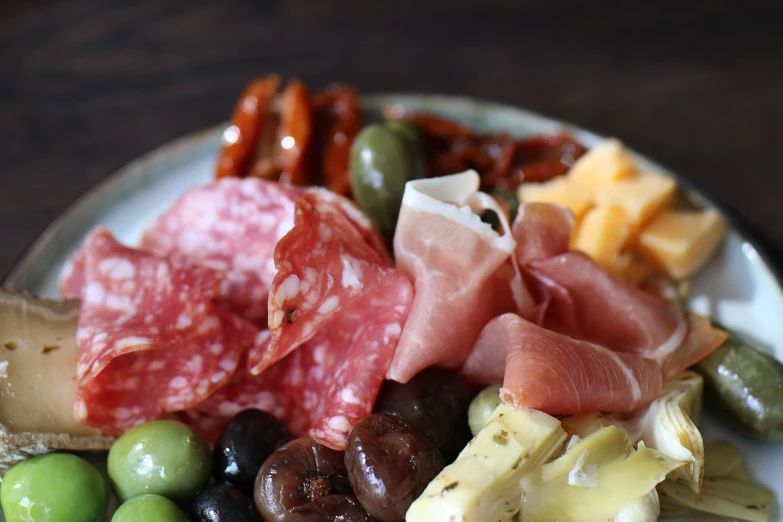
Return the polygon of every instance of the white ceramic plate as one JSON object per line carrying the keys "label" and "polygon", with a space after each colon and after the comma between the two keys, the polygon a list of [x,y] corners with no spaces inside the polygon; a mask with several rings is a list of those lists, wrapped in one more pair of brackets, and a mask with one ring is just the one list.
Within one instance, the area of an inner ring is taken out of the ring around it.
{"label": "white ceramic plate", "polygon": [[[85,235],[96,225],[106,225],[124,244],[135,245],[147,225],[189,188],[207,182],[211,179],[222,128],[215,128],[179,139],[137,160],[93,189],[50,226],[13,270],[4,285],[48,296],[57,296],[56,281],[63,264],[78,247]],[[730,327],[746,332],[768,345],[778,359],[783,359],[783,290],[774,272],[756,247],[736,229],[732,229],[720,251],[692,282],[691,309],[708,314]],[[369,119],[379,116],[381,108],[390,103],[400,103],[414,110],[435,112],[460,121],[477,130],[502,130],[520,136],[564,130],[586,145],[592,146],[603,138],[596,134],[515,108],[476,100],[430,95],[408,95],[393,94],[366,97],[363,101]],[[783,498],[783,444],[772,444],[750,441],[725,428],[707,412],[701,426],[705,440],[727,439],[741,449],[752,477],[775,491],[779,499]],[[700,205],[711,205],[702,196],[690,190],[689,195]],[[667,170],[641,156],[639,159],[658,171]],[[774,510],[772,520],[778,520],[778,509]],[[692,516],[688,521],[707,520]]]}

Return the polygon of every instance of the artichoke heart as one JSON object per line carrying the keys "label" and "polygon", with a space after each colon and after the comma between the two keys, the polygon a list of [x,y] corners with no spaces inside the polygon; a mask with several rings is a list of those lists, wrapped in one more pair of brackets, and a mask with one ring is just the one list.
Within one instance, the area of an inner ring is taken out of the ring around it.
{"label": "artichoke heart", "polygon": [[654,489],[646,495],[634,501],[623,509],[613,518],[611,522],[657,522],[662,514],[657,490]]}
{"label": "artichoke heart", "polygon": [[519,512],[521,495],[520,479],[558,455],[567,438],[557,419],[539,411],[524,408],[516,409],[509,405],[501,404],[493,412],[488,421],[452,464],[443,469],[407,511],[405,521],[410,522],[447,522],[457,520],[465,522],[508,522]]}
{"label": "artichoke heart", "polygon": [[662,453],[673,459],[687,462],[687,464],[675,470],[669,478],[676,479],[685,484],[696,493],[700,492],[705,460],[704,443],[696,424],[700,417],[703,380],[699,374],[687,370],[669,381],[665,382],[662,394],[647,409],[631,419],[623,421],[617,421],[619,426],[625,430],[633,440],[643,441],[646,446]]}
{"label": "artichoke heart", "polygon": [[764,487],[749,482],[745,470],[742,456],[738,450],[725,441],[718,441],[705,446],[705,457],[704,478],[701,492],[697,494],[681,483],[671,480],[666,480],[658,486],[661,514],[667,518],[685,515],[694,511],[709,513],[738,520],[744,520],[754,522],[768,522],[770,515],[770,506],[773,501],[773,494]]}
{"label": "artichoke heart", "polygon": [[[522,519],[526,522],[540,522],[556,520],[575,522],[593,522],[597,520],[621,520],[641,522],[658,519],[659,509],[655,488],[672,471],[682,466],[685,462],[671,458],[640,443],[638,449],[634,451],[625,433],[614,425],[600,429],[571,445],[564,455],[523,479],[521,484],[524,492]],[[579,473],[591,476],[589,481],[573,480]]]}
{"label": "artichoke heart", "polygon": [[667,480],[658,486],[658,490],[662,505],[667,504],[667,512],[671,511],[670,506],[676,506],[688,510],[710,513],[735,520],[740,520],[752,522],[768,522],[770,515],[770,507],[774,499],[773,493],[762,486],[732,478],[722,477],[710,477],[705,479],[700,493],[695,493],[683,483]]}

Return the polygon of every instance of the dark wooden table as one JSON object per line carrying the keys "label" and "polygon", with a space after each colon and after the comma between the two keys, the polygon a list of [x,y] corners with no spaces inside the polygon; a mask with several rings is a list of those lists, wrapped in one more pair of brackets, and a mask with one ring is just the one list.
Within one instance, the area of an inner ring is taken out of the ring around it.
{"label": "dark wooden table", "polygon": [[128,161],[178,136],[225,120],[242,86],[254,76],[273,71],[299,77],[315,88],[336,80],[352,83],[363,92],[408,90],[464,94],[517,104],[618,137],[681,173],[749,223],[774,252],[783,252],[783,130],[783,3],[658,1],[654,2],[585,2],[490,0],[401,0],[396,2],[319,0],[162,0],[131,2],[124,0],[3,0],[0,4],[0,274],[4,274],[45,226],[81,194]]}

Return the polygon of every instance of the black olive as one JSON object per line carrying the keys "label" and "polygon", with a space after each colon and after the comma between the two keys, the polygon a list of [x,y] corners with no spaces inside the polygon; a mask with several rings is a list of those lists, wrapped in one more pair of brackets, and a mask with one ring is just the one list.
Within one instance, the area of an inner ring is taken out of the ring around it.
{"label": "black olive", "polygon": [[213,474],[216,482],[226,482],[235,486],[248,496],[252,496],[255,480],[259,469],[272,452],[290,440],[290,436],[282,423],[269,413],[260,410],[248,409],[237,414],[226,426],[217,440],[213,453]]}
{"label": "black olive", "polygon": [[459,375],[449,370],[438,368],[428,368],[419,373],[407,383],[403,384],[391,381],[384,382],[375,404],[375,412],[395,415],[410,423],[414,428],[434,442],[447,462],[452,462],[471,438],[468,422],[468,408],[472,399],[475,395],[472,388]]}
{"label": "black olive", "polygon": [[327,448],[308,438],[301,438],[290,442],[275,451],[266,461],[259,471],[255,486],[254,501],[264,520],[280,522],[372,522],[372,518],[354,496],[348,479],[344,461],[344,453]]}
{"label": "black olive", "polygon": [[398,417],[385,414],[373,414],[358,422],[349,433],[345,455],[346,468],[352,488],[360,502],[371,515],[384,522],[396,522],[404,519],[406,511],[414,500],[421,494],[432,479],[440,472],[444,465],[443,458],[431,440],[419,433],[408,423]]}
{"label": "black olive", "polygon": [[212,484],[196,496],[192,505],[192,514],[195,522],[262,522],[261,517],[251,500],[238,489],[228,484]]}

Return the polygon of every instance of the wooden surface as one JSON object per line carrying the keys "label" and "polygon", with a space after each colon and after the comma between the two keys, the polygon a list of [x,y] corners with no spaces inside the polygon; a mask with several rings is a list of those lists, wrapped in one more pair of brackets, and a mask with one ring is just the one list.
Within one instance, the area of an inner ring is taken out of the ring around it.
{"label": "wooden surface", "polygon": [[254,76],[271,72],[300,77],[315,88],[335,80],[352,83],[362,92],[423,91],[470,95],[516,104],[616,136],[685,176],[749,223],[772,251],[783,252],[783,130],[783,3],[658,1],[654,2],[583,2],[488,0],[397,1],[279,0],[162,0],[134,2],[123,0],[3,0],[0,4],[0,181],[0,276],[5,273],[45,226],[95,183],[138,156],[178,136],[225,120],[242,86]]}

